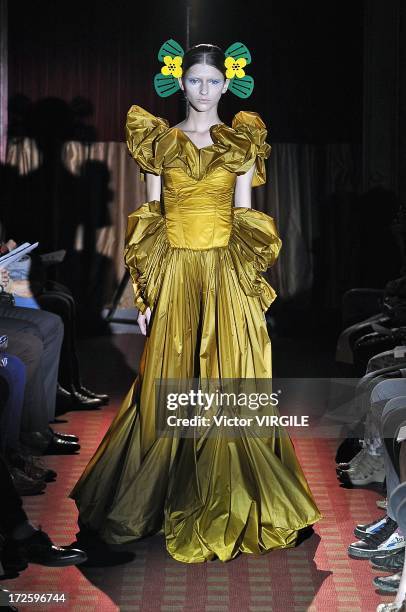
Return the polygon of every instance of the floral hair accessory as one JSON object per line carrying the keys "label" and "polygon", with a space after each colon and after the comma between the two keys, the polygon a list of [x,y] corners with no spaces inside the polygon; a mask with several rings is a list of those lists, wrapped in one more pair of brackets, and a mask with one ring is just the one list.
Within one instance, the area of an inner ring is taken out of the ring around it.
{"label": "floral hair accessory", "polygon": [[238,42],[229,46],[225,52],[226,58],[224,64],[226,68],[226,76],[230,81],[228,89],[230,91],[241,98],[247,98],[251,95],[254,88],[254,79],[250,76],[245,74],[244,68],[251,63],[251,55],[248,49],[243,43]]}
{"label": "floral hair accessory", "polygon": [[[180,44],[172,39],[168,39],[161,47],[158,53],[158,60],[164,64],[161,69],[160,73],[156,74],[154,78],[154,84],[155,90],[160,97],[167,97],[178,91],[180,88],[178,80],[183,74],[182,66],[184,51]],[[251,55],[247,47],[242,43],[238,42],[229,46],[225,53],[226,58],[224,63],[226,70],[226,78],[230,80],[228,90],[241,98],[248,98],[252,93],[254,86],[254,79],[250,76],[245,74],[244,68],[251,63]]]}
{"label": "floral hair accessory", "polygon": [[164,64],[161,69],[161,72],[155,75],[154,80],[154,84],[155,90],[160,97],[168,97],[180,89],[179,84],[177,79],[182,76],[183,71],[181,66],[183,61],[184,51],[182,47],[175,41],[172,39],[168,39],[161,47],[158,53],[158,60]]}

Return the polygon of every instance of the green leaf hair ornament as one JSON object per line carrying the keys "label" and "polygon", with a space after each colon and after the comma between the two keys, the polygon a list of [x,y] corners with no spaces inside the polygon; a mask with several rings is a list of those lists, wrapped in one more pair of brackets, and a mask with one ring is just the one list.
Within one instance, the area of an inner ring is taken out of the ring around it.
{"label": "green leaf hair ornament", "polygon": [[[183,75],[182,64],[184,53],[183,47],[172,39],[168,39],[161,47],[158,53],[158,60],[164,64],[161,69],[160,73],[156,74],[154,78],[154,85],[156,93],[161,97],[165,98],[175,93],[180,89],[178,79]],[[240,98],[248,98],[252,93],[254,86],[254,79],[250,76],[245,74],[244,67],[251,63],[251,55],[248,49],[243,43],[238,42],[229,46],[225,53],[226,58],[224,63],[226,70],[226,78],[230,80],[228,90]]]}
{"label": "green leaf hair ornament", "polygon": [[229,46],[225,52],[226,60],[225,58],[226,77],[231,80],[227,89],[237,96],[244,99],[249,97],[251,95],[254,88],[254,79],[250,76],[245,74],[244,67],[251,63],[251,55],[248,49],[243,43],[238,42]]}
{"label": "green leaf hair ornament", "polygon": [[178,78],[181,77],[183,72],[181,67],[184,50],[177,42],[172,39],[168,39],[161,47],[158,53],[158,60],[164,63],[160,73],[156,74],[154,78],[154,84],[156,93],[161,97],[165,98],[175,93],[180,89],[178,81]]}

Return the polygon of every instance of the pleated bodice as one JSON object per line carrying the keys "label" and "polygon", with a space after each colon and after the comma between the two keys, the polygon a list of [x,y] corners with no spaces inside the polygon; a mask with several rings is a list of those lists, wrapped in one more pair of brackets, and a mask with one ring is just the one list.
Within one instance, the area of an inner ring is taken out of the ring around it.
{"label": "pleated bodice", "polygon": [[143,171],[163,176],[163,201],[168,241],[172,247],[187,248],[198,250],[227,246],[231,235],[233,210],[233,196],[237,175],[245,173],[255,164],[253,187],[265,183],[265,170],[264,159],[269,155],[271,148],[265,141],[267,130],[258,114],[251,112],[239,112],[233,119],[232,127],[222,124],[213,125],[210,131],[213,144],[199,149],[181,129],[169,126],[167,121],[152,115],[140,107],[134,105],[129,110],[126,127],[127,143],[130,151]]}
{"label": "pleated bodice", "polygon": [[227,246],[231,235],[233,194],[236,176],[220,168],[199,181],[192,179],[180,169],[176,169],[165,171],[163,185],[163,197],[167,236],[172,247],[195,249],[196,250]]}

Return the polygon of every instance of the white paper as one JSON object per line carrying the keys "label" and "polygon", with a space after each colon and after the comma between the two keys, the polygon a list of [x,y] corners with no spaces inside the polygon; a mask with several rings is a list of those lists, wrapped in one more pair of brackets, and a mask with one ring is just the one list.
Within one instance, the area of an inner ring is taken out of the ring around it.
{"label": "white paper", "polygon": [[6,269],[13,263],[18,261],[28,254],[36,248],[38,247],[39,243],[37,242],[33,244],[26,242],[14,249],[10,252],[0,257],[0,268],[4,268]]}

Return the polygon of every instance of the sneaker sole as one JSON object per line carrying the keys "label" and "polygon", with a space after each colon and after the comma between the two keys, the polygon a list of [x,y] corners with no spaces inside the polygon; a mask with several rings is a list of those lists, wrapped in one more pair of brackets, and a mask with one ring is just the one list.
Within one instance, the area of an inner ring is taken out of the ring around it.
{"label": "sneaker sole", "polygon": [[357,466],[358,461],[357,463],[352,464],[348,463],[337,464],[335,469],[336,469],[337,474],[339,471],[343,471],[345,472]]}
{"label": "sneaker sole", "polygon": [[350,558],[357,559],[368,559],[377,554],[376,551],[370,552],[372,551],[352,551],[348,548],[348,555]]}
{"label": "sneaker sole", "polygon": [[351,479],[348,473],[342,472],[337,476],[341,482],[349,487],[354,486],[365,486],[374,483],[382,485],[385,479],[384,475],[382,479],[372,478],[363,479],[362,481],[358,480]]}
{"label": "sneaker sole", "polygon": [[388,553],[383,556],[385,556],[385,560],[375,562],[374,562],[372,557],[369,562],[371,566],[377,569],[386,571],[390,571],[391,573],[395,573],[402,570],[404,565],[404,554],[403,559],[392,565],[391,566],[384,562],[387,559],[392,558],[394,554]]}
{"label": "sneaker sole", "polygon": [[378,549],[370,550],[351,550],[351,548],[348,548],[348,554],[351,558],[360,559],[369,559],[374,556],[381,554],[393,554],[405,548],[405,543],[403,546],[395,548],[389,551],[385,550],[376,550]]}
{"label": "sneaker sole", "polygon": [[369,478],[371,479],[361,480],[363,481],[355,480],[351,480],[352,485],[355,486],[366,486],[366,485],[375,483],[376,484],[382,485],[384,481],[384,477],[382,480],[379,480],[375,478]]}
{"label": "sneaker sole", "polygon": [[397,593],[398,589],[398,587],[387,585],[383,586],[383,585],[376,584],[375,580],[373,580],[373,583],[376,588],[377,589],[382,593],[389,593],[389,594],[393,593]]}
{"label": "sneaker sole", "polygon": [[402,571],[403,565],[401,565],[398,567],[389,567],[382,565],[377,565],[370,560],[370,564],[373,569],[381,571],[385,571],[393,574],[394,573],[398,573],[396,572]]}

